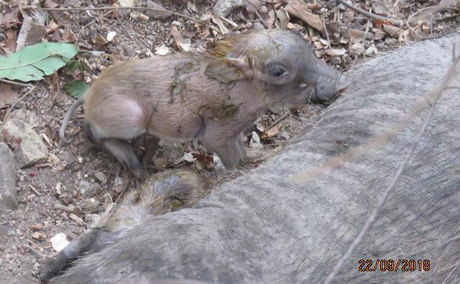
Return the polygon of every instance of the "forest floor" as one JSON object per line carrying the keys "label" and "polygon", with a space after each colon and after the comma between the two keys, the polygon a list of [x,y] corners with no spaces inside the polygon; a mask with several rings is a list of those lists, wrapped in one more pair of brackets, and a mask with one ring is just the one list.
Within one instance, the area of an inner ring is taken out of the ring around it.
{"label": "forest floor", "polygon": [[[179,52],[201,52],[211,43],[229,33],[237,33],[256,28],[283,28],[298,31],[313,45],[316,55],[339,70],[345,71],[362,62],[388,51],[418,41],[460,31],[459,0],[379,0],[351,1],[352,8],[343,1],[260,0],[223,1],[177,0],[164,1],[136,0],[43,0],[5,0],[0,3],[0,56],[7,56],[15,51],[20,41],[25,39],[26,45],[43,41],[76,43],[80,49],[72,67],[66,67],[41,81],[25,86],[0,80],[0,127],[9,119],[17,119],[30,126],[46,149],[47,158],[16,170],[19,207],[16,211],[0,211],[0,283],[38,283],[36,276],[44,258],[55,253],[50,239],[63,232],[70,241],[86,229],[99,213],[103,212],[109,200],[114,200],[134,186],[134,181],[113,157],[107,153],[88,148],[83,123],[83,112],[79,110],[69,126],[67,136],[71,138],[71,143],[60,146],[58,132],[64,114],[75,99],[64,92],[64,85],[74,80],[83,80],[89,84],[106,68],[121,61]],[[327,105],[308,105],[302,108],[276,109],[258,119],[244,134],[247,150],[255,162],[231,173],[223,175],[215,158],[196,142],[163,146],[153,161],[158,169],[191,168],[199,171],[215,183],[230,179],[258,165],[262,161],[281,151],[284,145],[311,127],[315,118]],[[34,25],[25,35],[21,33],[27,17],[37,10],[46,21]],[[128,10],[112,7],[139,7],[162,8],[178,13],[174,15],[147,9]],[[18,144],[4,136],[3,141],[16,153]],[[41,8],[66,8],[61,10],[38,10]],[[11,165],[0,164],[4,168]]]}

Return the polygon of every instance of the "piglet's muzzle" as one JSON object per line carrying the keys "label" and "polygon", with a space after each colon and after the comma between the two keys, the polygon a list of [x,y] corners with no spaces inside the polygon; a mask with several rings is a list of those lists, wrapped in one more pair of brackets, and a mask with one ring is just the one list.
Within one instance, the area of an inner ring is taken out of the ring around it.
{"label": "piglet's muzzle", "polygon": [[[322,62],[317,67],[314,73],[314,91],[311,97],[311,101],[318,103],[328,101],[333,99],[336,95],[339,88],[339,82],[342,74],[338,71]],[[309,78],[311,82],[312,78]]]}

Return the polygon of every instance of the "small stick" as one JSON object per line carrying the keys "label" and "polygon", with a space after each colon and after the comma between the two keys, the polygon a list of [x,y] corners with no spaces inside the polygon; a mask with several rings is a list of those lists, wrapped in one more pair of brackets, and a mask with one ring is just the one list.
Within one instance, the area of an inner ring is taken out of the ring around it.
{"label": "small stick", "polygon": [[324,20],[321,20],[322,22],[323,27],[324,31],[325,34],[327,39],[328,43],[327,47],[329,48],[331,45],[331,43],[328,31],[327,30],[326,25]]}
{"label": "small stick", "polygon": [[8,120],[11,113],[15,106],[26,97],[30,94],[31,94],[34,89],[35,91],[35,87],[33,84],[30,89],[13,104],[10,107],[6,112],[4,117],[3,122],[6,122]]}
{"label": "small stick", "polygon": [[266,132],[273,128],[274,127],[289,116],[290,114],[289,110],[287,113],[286,113],[271,124],[264,132]]}
{"label": "small stick", "polygon": [[0,78],[0,82],[2,82],[10,84],[19,86],[24,87],[32,87],[32,85],[30,84],[21,83],[6,79],[4,79]]}
{"label": "small stick", "polygon": [[404,25],[404,21],[402,20],[390,18],[378,15],[375,14],[362,9],[358,7],[356,7],[349,3],[344,0],[338,0],[339,2],[340,3],[355,11],[373,19],[390,23],[399,27],[401,27]]}
{"label": "small stick", "polygon": [[29,183],[29,187],[33,193],[34,192],[37,196],[41,196],[42,195],[40,191],[38,191],[35,187],[30,184]]}
{"label": "small stick", "polygon": [[80,11],[103,10],[147,10],[167,13],[187,19],[195,22],[202,25],[206,26],[210,28],[207,24],[203,23],[201,20],[176,12],[171,11],[164,9],[153,8],[147,7],[111,7],[107,6],[97,7],[79,7],[57,8],[37,8],[29,6],[27,6],[22,9],[28,9],[46,11]]}
{"label": "small stick", "polygon": [[[76,33],[77,38],[80,38],[81,33],[89,26],[91,25],[98,20],[99,20],[99,17],[96,17],[93,19],[88,23],[82,27],[78,33],[77,35]],[[103,18],[105,17],[114,11],[109,11],[105,13],[100,17]]]}
{"label": "small stick", "polygon": [[366,26],[364,34],[362,38],[362,40],[366,40],[364,39],[366,38],[368,33],[371,26],[371,21],[368,20],[366,24]]}

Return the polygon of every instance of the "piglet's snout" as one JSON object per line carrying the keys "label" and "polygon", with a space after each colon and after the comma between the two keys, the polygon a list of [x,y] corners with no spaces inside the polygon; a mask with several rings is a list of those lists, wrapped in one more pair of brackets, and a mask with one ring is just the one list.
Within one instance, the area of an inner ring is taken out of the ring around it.
{"label": "piglet's snout", "polygon": [[309,77],[309,81],[314,81],[314,92],[311,98],[311,102],[322,102],[330,100],[335,96],[338,89],[338,84],[341,76],[340,72],[336,70],[322,62],[320,62],[317,67],[313,74],[313,80]]}

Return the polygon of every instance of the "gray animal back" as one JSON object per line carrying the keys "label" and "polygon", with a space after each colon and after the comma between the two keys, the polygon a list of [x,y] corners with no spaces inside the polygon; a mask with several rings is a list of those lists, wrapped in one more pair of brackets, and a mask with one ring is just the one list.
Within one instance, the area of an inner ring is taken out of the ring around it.
{"label": "gray animal back", "polygon": [[[194,209],[187,209],[150,219],[142,226],[103,251],[87,256],[54,283],[122,283],[127,279],[194,279],[220,283],[322,283],[358,234],[404,157],[415,142],[415,137],[426,117],[426,110],[385,145],[375,148],[337,169],[326,172],[303,184],[292,183],[291,177],[318,166],[329,158],[345,152],[352,147],[364,144],[372,137],[380,134],[406,114],[410,108],[438,83],[451,61],[452,44],[460,41],[460,34],[440,39],[421,42],[401,49],[365,63],[351,73],[356,79],[341,98],[333,104],[322,114],[314,128],[302,137],[302,141],[290,146],[282,153],[241,177],[223,185]],[[446,279],[459,260],[460,252],[458,233],[459,226],[460,154],[460,100],[458,89],[445,92],[436,106],[435,114],[396,186],[390,193],[374,224],[354,251],[336,277],[334,283],[439,283]],[[431,272],[358,272],[358,260],[363,259],[427,259],[431,261]]]}

